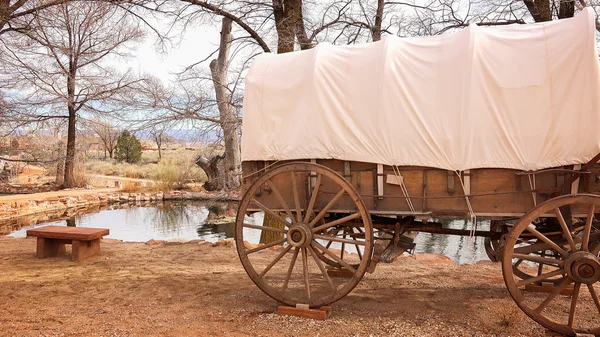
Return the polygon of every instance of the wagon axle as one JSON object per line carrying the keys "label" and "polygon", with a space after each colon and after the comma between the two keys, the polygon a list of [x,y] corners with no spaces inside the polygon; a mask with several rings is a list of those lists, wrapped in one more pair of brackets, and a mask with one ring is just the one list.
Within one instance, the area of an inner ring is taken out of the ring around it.
{"label": "wagon axle", "polygon": [[585,284],[592,284],[600,280],[600,263],[597,257],[590,252],[578,251],[568,256],[565,261],[565,269],[568,275],[573,281]]}
{"label": "wagon axle", "polygon": [[311,242],[313,239],[312,231],[307,225],[303,224],[298,224],[291,227],[287,233],[287,239],[290,245],[294,247],[302,247],[304,248],[310,246]]}

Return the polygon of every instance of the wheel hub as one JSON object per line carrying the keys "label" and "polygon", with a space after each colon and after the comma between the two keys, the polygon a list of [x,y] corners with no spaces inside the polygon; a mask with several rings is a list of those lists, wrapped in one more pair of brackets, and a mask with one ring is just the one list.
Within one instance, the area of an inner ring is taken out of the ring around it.
{"label": "wheel hub", "polygon": [[289,229],[287,236],[287,240],[289,244],[295,247],[305,247],[309,246],[312,240],[312,231],[307,225],[303,224],[297,224]]}
{"label": "wheel hub", "polygon": [[586,284],[592,284],[600,280],[600,263],[597,257],[588,252],[579,251],[572,254],[566,259],[565,268],[569,277],[576,282],[580,282]]}

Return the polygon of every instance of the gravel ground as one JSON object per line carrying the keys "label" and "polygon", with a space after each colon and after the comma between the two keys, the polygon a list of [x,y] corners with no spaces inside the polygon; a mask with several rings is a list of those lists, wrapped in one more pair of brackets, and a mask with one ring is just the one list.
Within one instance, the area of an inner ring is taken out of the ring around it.
{"label": "gravel ground", "polygon": [[[333,336],[544,336],[544,329],[524,315],[513,302],[504,286],[499,264],[485,263],[456,265],[443,256],[429,255],[402,258],[391,264],[379,264],[375,273],[367,275],[353,292],[333,305],[333,316],[326,322],[274,314],[277,304],[254,285],[244,272],[232,244],[216,246],[202,242],[147,244],[103,240],[101,255],[78,264],[70,261],[67,256],[45,259],[35,259],[35,239],[0,238],[0,335],[7,336]],[[271,259],[278,253],[268,250],[263,255]]]}

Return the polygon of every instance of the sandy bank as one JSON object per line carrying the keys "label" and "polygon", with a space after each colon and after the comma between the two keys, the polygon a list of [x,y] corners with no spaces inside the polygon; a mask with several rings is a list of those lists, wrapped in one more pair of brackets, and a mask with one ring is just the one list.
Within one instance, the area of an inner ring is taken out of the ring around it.
{"label": "sandy bank", "polygon": [[[332,318],[324,322],[275,315],[276,303],[257,288],[246,275],[231,244],[214,247],[210,244],[194,242],[149,245],[106,240],[102,244],[102,255],[78,264],[64,257],[40,260],[34,257],[35,240],[0,237],[0,330],[3,334],[23,336],[37,335],[120,336],[429,336],[544,336],[544,330],[520,311],[510,298],[502,280],[500,265],[487,263],[457,265],[446,263],[444,259],[407,257],[390,264],[379,264],[374,274],[368,274],[351,294],[335,304]],[[266,250],[263,258],[273,258],[277,252]]]}

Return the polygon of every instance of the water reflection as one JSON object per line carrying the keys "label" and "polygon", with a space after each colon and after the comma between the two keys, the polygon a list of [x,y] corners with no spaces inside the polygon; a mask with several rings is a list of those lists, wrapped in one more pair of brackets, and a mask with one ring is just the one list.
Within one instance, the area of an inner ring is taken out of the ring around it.
{"label": "water reflection", "polygon": [[[234,203],[212,203],[190,202],[183,203],[171,202],[165,202],[152,205],[139,206],[124,204],[112,206],[108,209],[95,213],[80,215],[65,220],[50,222],[44,222],[34,226],[24,228],[10,234],[10,236],[21,237],[26,236],[26,230],[31,228],[49,225],[87,227],[95,227],[108,228],[111,234],[106,237],[133,242],[144,242],[152,239],[159,240],[168,240],[179,239],[184,240],[201,239],[213,242],[221,239],[234,237],[234,226],[233,222],[226,223],[221,219],[223,215],[229,214],[238,206]],[[215,223],[207,223],[207,220],[213,220]]]}
{"label": "water reflection", "polygon": [[[489,260],[485,252],[484,241],[484,237],[475,237],[451,235],[423,233],[419,233],[415,240],[416,246],[415,253],[438,253],[448,256],[458,263],[475,262],[481,260]],[[463,218],[445,218],[441,219],[434,219],[442,224],[444,228],[472,230],[471,221]],[[477,220],[477,230],[489,230],[490,220]]]}
{"label": "water reflection", "polygon": [[[201,239],[213,242],[222,239],[234,237],[235,226],[232,220],[237,208],[237,203],[177,202],[162,202],[150,204],[141,205],[129,204],[120,204],[112,205],[105,209],[93,208],[93,213],[76,215],[59,221],[46,221],[33,226],[24,227],[9,236],[24,237],[27,229],[49,225],[109,228],[111,234],[107,237],[125,241],[144,242],[152,239],[159,240],[168,240],[179,239],[184,240]],[[415,253],[438,253],[448,256],[458,263],[474,262],[480,260],[488,260],[485,250],[483,238],[451,235],[420,233],[415,240],[416,246]],[[470,221],[462,218],[433,219],[442,223],[444,227],[458,229],[471,229]],[[244,228],[244,237],[251,243],[256,243],[260,241],[259,231],[254,231]],[[247,223],[262,224],[264,216],[260,211],[245,219]],[[478,220],[478,230],[489,230],[490,220]],[[349,247],[351,253],[355,252],[354,247]]]}

